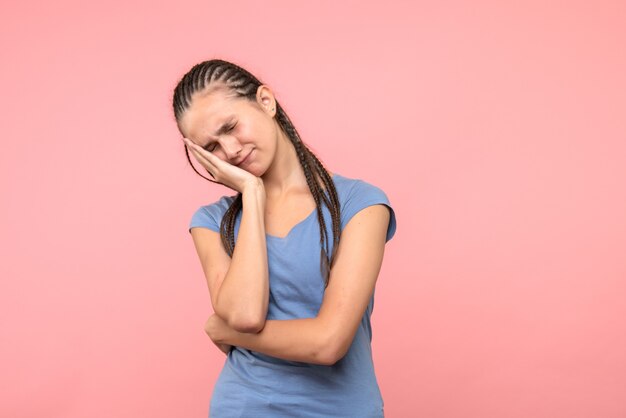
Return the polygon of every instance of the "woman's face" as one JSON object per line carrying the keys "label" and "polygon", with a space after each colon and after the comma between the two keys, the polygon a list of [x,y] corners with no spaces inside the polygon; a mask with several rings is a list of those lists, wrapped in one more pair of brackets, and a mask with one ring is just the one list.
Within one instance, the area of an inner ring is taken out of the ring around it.
{"label": "woman's face", "polygon": [[278,135],[278,126],[274,118],[275,101],[272,92],[265,86],[260,86],[257,92],[257,98],[256,102],[236,97],[230,96],[226,90],[219,89],[206,94],[194,94],[191,105],[182,117],[179,123],[183,135],[219,158],[258,176],[262,175],[272,163],[276,150]]}

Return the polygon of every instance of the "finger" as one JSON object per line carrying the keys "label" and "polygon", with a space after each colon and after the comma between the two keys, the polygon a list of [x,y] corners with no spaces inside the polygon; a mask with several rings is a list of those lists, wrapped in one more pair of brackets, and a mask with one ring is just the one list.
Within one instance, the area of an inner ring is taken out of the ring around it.
{"label": "finger", "polygon": [[192,148],[191,151],[194,156],[199,163],[208,170],[211,175],[216,171],[216,166],[210,161],[197,151],[196,150]]}
{"label": "finger", "polygon": [[[215,169],[215,165],[212,159],[207,157],[207,152],[201,148],[196,145],[194,146],[190,146],[189,149],[198,162],[203,165],[207,169],[212,171]],[[216,157],[212,155],[211,157]]]}
{"label": "finger", "polygon": [[210,169],[213,171],[213,169],[218,167],[222,160],[220,159],[212,153],[208,151],[196,144],[188,140],[187,141],[189,147],[200,162],[209,162],[211,165]]}
{"label": "finger", "polygon": [[185,141],[188,146],[189,147],[194,150],[203,155],[211,154],[209,155],[213,156],[212,154],[197,144],[185,138]]}
{"label": "finger", "polygon": [[184,137],[182,139],[185,145],[188,149],[193,149],[196,144],[192,141]]}
{"label": "finger", "polygon": [[207,160],[213,164],[216,167],[223,161],[211,152],[209,151],[208,151],[200,146],[191,141],[187,139],[186,140],[191,149],[195,150],[198,154],[203,156],[205,160]]}

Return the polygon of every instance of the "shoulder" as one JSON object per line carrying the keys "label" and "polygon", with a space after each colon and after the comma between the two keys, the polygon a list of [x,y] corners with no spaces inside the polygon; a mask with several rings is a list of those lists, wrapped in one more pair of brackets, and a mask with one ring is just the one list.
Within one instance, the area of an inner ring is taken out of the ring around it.
{"label": "shoulder", "polygon": [[382,188],[370,182],[361,179],[348,177],[335,173],[334,180],[340,202],[341,218],[341,227],[343,229],[354,215],[366,207],[377,204],[385,205],[390,210],[390,220],[387,235],[387,241],[392,238],[395,233],[396,227],[396,219],[395,212],[389,198]]}
{"label": "shoulder", "polygon": [[340,199],[342,197],[347,201],[351,199],[382,199],[389,203],[389,200],[386,194],[381,188],[374,184],[363,179],[346,177],[346,176],[335,173],[334,179],[337,190],[340,195]]}
{"label": "shoulder", "polygon": [[237,195],[224,195],[217,200],[209,204],[206,204],[198,207],[192,215],[189,225],[189,230],[194,227],[205,227],[219,232],[220,223],[225,213],[235,199]]}

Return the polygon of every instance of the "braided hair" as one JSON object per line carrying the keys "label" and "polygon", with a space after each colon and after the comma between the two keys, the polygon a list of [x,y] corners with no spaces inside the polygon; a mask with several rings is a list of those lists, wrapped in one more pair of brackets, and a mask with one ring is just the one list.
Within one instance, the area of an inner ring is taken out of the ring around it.
{"label": "braided hair", "polygon": [[[299,134],[280,104],[276,100],[276,121],[293,144],[306,178],[307,183],[316,204],[320,233],[320,267],[326,288],[329,282],[330,269],[333,265],[341,233],[340,224],[340,206],[337,191],[331,176],[320,161],[301,139]],[[185,74],[174,89],[173,100],[173,108],[176,121],[178,125],[184,113],[190,107],[193,94],[204,90],[213,85],[226,87],[236,96],[252,101],[256,100],[256,93],[259,86],[263,84],[253,75],[238,65],[219,59],[212,59],[195,65]],[[242,210],[242,193],[238,192],[233,201],[221,220],[220,231],[221,241],[229,256],[233,254],[235,245],[234,236],[235,221],[238,213]],[[333,237],[333,253],[328,256],[329,241],[321,203],[326,205],[331,214]],[[185,150],[188,162],[196,173],[208,181],[219,183],[204,176],[196,170],[190,158],[188,149],[185,144]]]}

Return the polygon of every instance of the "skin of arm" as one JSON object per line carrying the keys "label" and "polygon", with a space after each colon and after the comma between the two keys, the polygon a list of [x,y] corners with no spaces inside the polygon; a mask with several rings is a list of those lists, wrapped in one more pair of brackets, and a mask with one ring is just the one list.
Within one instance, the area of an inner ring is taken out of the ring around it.
{"label": "skin of arm", "polygon": [[282,359],[324,365],[333,365],[346,354],[352,342],[373,292],[383,259],[386,234],[390,218],[389,210],[385,205],[377,204],[367,207],[356,213],[343,230],[334,265],[330,273],[330,282],[325,291],[321,307],[316,317],[286,320],[266,320],[264,328],[259,333],[241,333],[231,327],[217,315],[213,315],[205,322],[205,330],[214,343],[234,345]]}
{"label": "skin of arm", "polygon": [[215,231],[192,231],[201,260],[207,276],[214,312],[232,329],[242,333],[256,333],[263,328],[269,302],[269,277],[264,220],[265,200],[265,192],[262,182],[250,182],[242,192],[242,216],[236,244],[230,260],[220,244],[219,254],[212,254],[210,260],[204,258],[207,251],[203,246],[202,234],[215,234]]}

